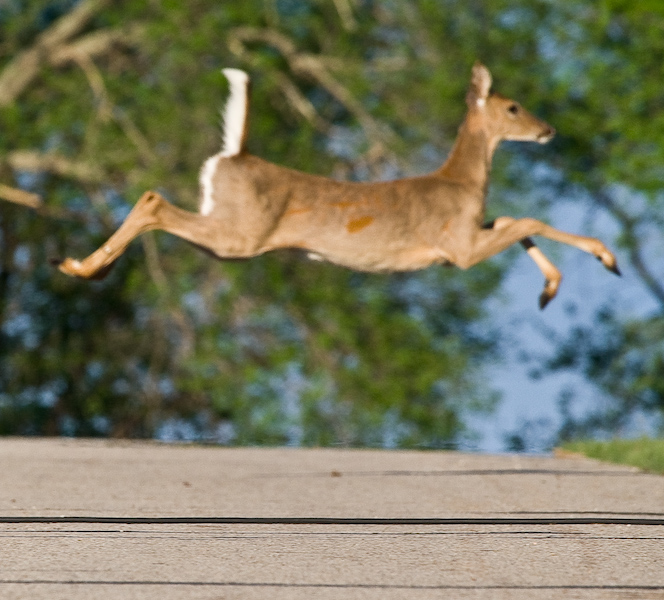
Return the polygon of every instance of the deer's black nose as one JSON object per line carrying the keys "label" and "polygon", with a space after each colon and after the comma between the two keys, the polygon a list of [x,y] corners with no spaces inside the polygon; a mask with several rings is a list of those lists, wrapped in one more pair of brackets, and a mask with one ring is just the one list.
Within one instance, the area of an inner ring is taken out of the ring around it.
{"label": "deer's black nose", "polygon": [[540,133],[537,139],[538,143],[545,143],[551,140],[556,134],[556,130],[552,127],[548,126],[545,130]]}

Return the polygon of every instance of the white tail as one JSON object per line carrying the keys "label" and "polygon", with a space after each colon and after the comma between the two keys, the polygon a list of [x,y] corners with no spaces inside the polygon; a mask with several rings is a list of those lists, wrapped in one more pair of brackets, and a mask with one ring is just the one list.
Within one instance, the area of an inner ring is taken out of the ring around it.
{"label": "white tail", "polygon": [[146,231],[160,229],[186,239],[222,258],[252,257],[278,248],[299,248],[316,257],[359,271],[401,271],[421,269],[433,264],[454,265],[466,269],[520,242],[545,276],[545,287],[539,299],[542,308],[556,295],[562,275],[528,236],[540,235],[595,255],[608,269],[619,275],[615,257],[600,240],[562,232],[536,219],[501,217],[488,224],[484,224],[486,192],[493,153],[501,140],[548,142],[556,131],[505,96],[491,92],[491,75],[485,66],[476,63],[466,99],[468,111],[450,156],[441,168],[428,175],[378,183],[341,182],[280,167],[243,151],[246,128],[248,78],[242,71],[224,70],[231,84],[230,98],[224,112],[224,150],[206,161],[201,174],[201,214],[178,209],[154,191],[145,193],[117,232],[101,248],[81,262],[68,258],[59,265],[62,272],[84,278],[102,277],[135,237]]}
{"label": "white tail", "polygon": [[222,71],[229,81],[230,87],[230,94],[223,112],[223,123],[224,129],[222,153],[224,157],[236,156],[242,152],[246,135],[246,125],[248,109],[248,95],[249,77],[243,70],[226,68]]}
{"label": "white tail", "polygon": [[248,98],[249,77],[243,70],[226,68],[222,71],[228,80],[230,85],[227,103],[222,113],[223,125],[223,140],[221,152],[211,157],[204,163],[200,174],[201,198],[200,213],[205,216],[211,213],[214,207],[213,192],[213,177],[220,159],[239,155],[243,151],[247,128]]}

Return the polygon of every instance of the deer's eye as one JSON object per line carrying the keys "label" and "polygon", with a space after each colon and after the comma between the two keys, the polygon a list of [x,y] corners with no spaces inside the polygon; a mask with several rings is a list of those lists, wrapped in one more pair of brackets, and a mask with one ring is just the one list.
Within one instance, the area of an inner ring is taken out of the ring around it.
{"label": "deer's eye", "polygon": [[508,111],[512,114],[514,115],[518,113],[519,111],[519,106],[516,104],[512,104],[508,107]]}

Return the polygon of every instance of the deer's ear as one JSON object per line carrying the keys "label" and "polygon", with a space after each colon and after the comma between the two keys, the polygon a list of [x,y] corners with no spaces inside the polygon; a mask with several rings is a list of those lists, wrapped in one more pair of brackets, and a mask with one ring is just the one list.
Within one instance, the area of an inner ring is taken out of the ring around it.
{"label": "deer's ear", "polygon": [[492,83],[492,77],[488,69],[477,61],[473,67],[471,81],[466,98],[467,105],[471,108],[477,106],[483,106],[488,98]]}

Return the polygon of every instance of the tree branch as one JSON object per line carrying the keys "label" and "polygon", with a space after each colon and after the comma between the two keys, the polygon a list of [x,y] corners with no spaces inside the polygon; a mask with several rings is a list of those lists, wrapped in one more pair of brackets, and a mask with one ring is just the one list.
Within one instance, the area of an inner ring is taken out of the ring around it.
{"label": "tree branch", "polygon": [[285,74],[279,72],[277,82],[287,101],[293,108],[298,113],[314,127],[320,132],[325,133],[329,131],[330,123],[322,117],[320,115],[313,104],[303,95],[293,81]]}
{"label": "tree branch", "polygon": [[90,163],[74,161],[54,153],[43,154],[35,151],[15,151],[8,154],[5,160],[12,169],[19,171],[24,171],[37,173],[46,172],[78,180],[83,183],[101,183],[105,178],[103,171],[96,165]]}
{"label": "tree branch", "polygon": [[97,105],[98,116],[103,122],[107,122],[112,116],[113,108],[109,99],[105,84],[102,76],[90,56],[83,53],[72,55],[71,59],[77,63],[86,76],[89,85],[95,97]]}
{"label": "tree branch", "polygon": [[597,203],[602,206],[620,223],[623,230],[630,240],[631,244],[629,251],[630,262],[643,282],[656,299],[664,306],[664,287],[659,280],[650,270],[643,259],[638,234],[636,230],[639,224],[639,220],[631,216],[616,204],[606,191],[601,191],[594,194]]}
{"label": "tree branch", "polygon": [[141,236],[141,241],[146,258],[146,262],[148,269],[148,273],[161,294],[166,294],[168,290],[168,280],[161,266],[158,249],[153,232],[148,232]]}
{"label": "tree branch", "polygon": [[83,29],[93,17],[109,4],[110,0],[83,0],[70,12],[56,21],[51,26],[38,36],[36,45],[46,48],[52,48],[70,39]]}
{"label": "tree branch", "polygon": [[105,29],[81,37],[75,42],[58,47],[48,58],[50,64],[59,67],[76,60],[79,56],[84,55],[90,58],[106,54],[115,46],[131,46],[137,44],[143,34],[144,28],[140,25],[133,25],[125,29]]}
{"label": "tree branch", "polygon": [[32,193],[16,188],[1,184],[0,185],[0,199],[1,199],[33,209],[39,209],[43,204],[42,198],[37,194]]}
{"label": "tree branch", "polygon": [[74,10],[59,19],[39,36],[32,47],[19,53],[13,60],[8,63],[0,75],[0,108],[11,104],[30,84],[37,76],[43,63],[51,58],[51,55],[57,55],[58,46],[63,45],[86,26],[89,22],[111,0],[85,0],[78,4]]}
{"label": "tree branch", "polygon": [[88,224],[89,220],[82,215],[71,210],[46,206],[39,195],[6,185],[0,183],[0,199],[29,208],[37,212],[40,216],[52,219],[76,221],[84,224]]}
{"label": "tree branch", "polygon": [[154,165],[158,160],[157,156],[154,152],[148,140],[136,125],[122,109],[116,106],[112,112],[113,119],[117,122],[126,136],[134,145],[138,151],[143,161],[147,165]]}
{"label": "tree branch", "polygon": [[338,13],[344,28],[347,31],[353,31],[357,29],[358,24],[354,16],[350,0],[332,0]]}
{"label": "tree branch", "polygon": [[72,53],[68,55],[69,59],[79,65],[86,77],[98,104],[98,117],[105,122],[111,119],[115,120],[128,138],[138,150],[145,164],[150,165],[156,162],[157,158],[146,138],[125,112],[113,103],[110,98],[102,75],[92,59],[87,53]]}
{"label": "tree branch", "polygon": [[375,145],[394,135],[390,129],[376,121],[370,113],[366,111],[362,105],[349,90],[332,75],[326,65],[325,58],[321,56],[298,51],[294,42],[281,33],[272,29],[261,29],[250,27],[238,27],[230,30],[228,43],[230,51],[237,55],[245,57],[248,53],[245,43],[259,42],[272,46],[281,53],[294,73],[308,77],[324,88],[344,106],[358,121],[371,141]]}

